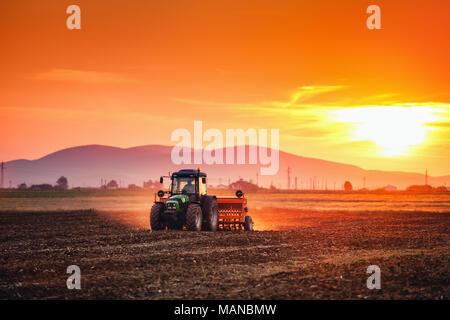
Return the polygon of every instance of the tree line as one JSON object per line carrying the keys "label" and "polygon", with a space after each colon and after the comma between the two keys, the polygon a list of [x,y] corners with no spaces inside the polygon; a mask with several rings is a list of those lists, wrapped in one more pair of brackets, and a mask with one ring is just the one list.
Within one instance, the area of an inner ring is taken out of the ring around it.
{"label": "tree line", "polygon": [[46,191],[51,190],[67,190],[68,188],[68,180],[66,177],[62,176],[57,179],[55,186],[47,183],[41,184],[34,184],[28,187],[26,183],[22,183],[18,185],[18,189],[21,190],[42,190]]}

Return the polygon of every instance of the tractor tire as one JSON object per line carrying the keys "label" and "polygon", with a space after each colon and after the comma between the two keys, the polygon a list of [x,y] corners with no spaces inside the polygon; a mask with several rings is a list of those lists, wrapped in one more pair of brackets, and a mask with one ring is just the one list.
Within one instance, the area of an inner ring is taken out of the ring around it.
{"label": "tractor tire", "polygon": [[203,211],[202,209],[204,219],[203,230],[215,232],[218,228],[218,206],[216,198],[215,198],[211,196],[206,198],[203,205]]}
{"label": "tractor tire", "polygon": [[196,204],[190,204],[188,207],[186,214],[186,224],[187,230],[194,231],[201,231],[202,223],[202,211],[200,205]]}
{"label": "tractor tire", "polygon": [[245,216],[244,225],[244,230],[247,231],[253,231],[253,222],[251,216]]}
{"label": "tractor tire", "polygon": [[161,215],[164,210],[164,205],[160,203],[156,203],[152,206],[150,214],[150,224],[151,228],[153,231],[160,230],[164,230],[166,226],[165,224],[161,219]]}

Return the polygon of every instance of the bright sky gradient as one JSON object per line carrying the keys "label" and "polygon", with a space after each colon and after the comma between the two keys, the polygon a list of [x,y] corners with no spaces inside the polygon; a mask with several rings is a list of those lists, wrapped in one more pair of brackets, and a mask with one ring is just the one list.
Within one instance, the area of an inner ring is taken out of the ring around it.
{"label": "bright sky gradient", "polygon": [[[450,0],[344,1],[286,1],[247,0],[181,1],[101,0],[65,1],[1,0],[0,5],[1,65],[0,82],[0,160],[33,159],[66,147],[89,144],[101,144],[126,147],[150,144],[174,144],[169,137],[175,128],[193,128],[193,120],[203,120],[203,128],[276,128],[280,129],[280,149],[296,154],[354,164],[369,169],[424,172],[426,166],[432,176],[449,174],[450,144]],[[374,3],[381,7],[382,30],[367,30],[366,25],[366,7]],[[81,6],[82,30],[66,29],[66,9],[71,3]]]}

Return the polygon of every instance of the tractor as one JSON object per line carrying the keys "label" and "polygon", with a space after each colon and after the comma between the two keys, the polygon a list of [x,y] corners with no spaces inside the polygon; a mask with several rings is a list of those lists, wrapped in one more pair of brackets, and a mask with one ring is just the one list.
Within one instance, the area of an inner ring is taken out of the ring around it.
{"label": "tractor", "polygon": [[219,197],[207,194],[206,173],[200,171],[200,169],[184,169],[160,178],[160,183],[163,183],[164,178],[170,178],[171,182],[169,191],[159,190],[155,195],[155,200],[150,212],[150,225],[152,230],[166,230],[164,229],[181,230],[185,229],[193,231],[242,230],[253,231],[253,222],[251,217],[247,215],[248,209],[246,205],[247,200],[241,190],[236,191],[236,197]]}

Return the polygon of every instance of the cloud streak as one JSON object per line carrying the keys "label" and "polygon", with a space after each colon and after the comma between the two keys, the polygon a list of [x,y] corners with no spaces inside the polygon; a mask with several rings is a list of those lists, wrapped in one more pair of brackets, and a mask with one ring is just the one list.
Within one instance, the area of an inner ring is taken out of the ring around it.
{"label": "cloud streak", "polygon": [[133,83],[137,83],[136,79],[134,79],[128,76],[116,73],[103,72],[83,70],[69,69],[53,69],[48,71],[40,73],[35,74],[31,77],[34,79],[41,80],[57,81],[68,82],[78,82],[90,84],[114,84]]}

